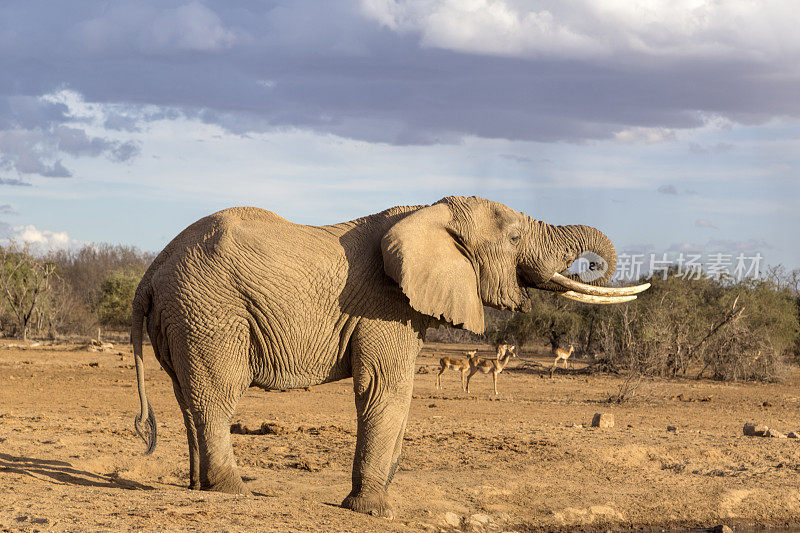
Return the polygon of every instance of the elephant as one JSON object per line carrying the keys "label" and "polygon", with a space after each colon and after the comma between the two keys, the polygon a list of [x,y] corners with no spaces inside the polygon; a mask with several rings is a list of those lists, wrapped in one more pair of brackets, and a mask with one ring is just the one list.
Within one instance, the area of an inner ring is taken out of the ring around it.
{"label": "elephant", "polygon": [[[302,388],[352,377],[357,417],[356,447],[352,470],[352,489],[341,505],[354,511],[391,518],[394,512],[387,490],[398,467],[412,393],[415,363],[428,327],[447,324],[480,334],[484,332],[484,306],[521,311],[530,310],[529,288],[548,290],[591,304],[629,301],[648,286],[605,287],[617,264],[613,244],[601,231],[586,225],[554,226],[480,197],[447,197],[431,205],[394,207],[353,221],[326,226],[298,225],[262,208],[244,207],[228,208],[194,222],[167,245],[147,269],[133,297],[131,333],[140,403],[134,426],[151,453],[156,443],[156,419],[145,392],[142,352],[143,328],[148,332],[157,360],[170,377],[186,428],[189,451],[189,488],[249,494],[238,472],[230,440],[230,425],[238,400],[250,385],[269,390]],[[567,268],[587,250],[606,261],[605,273],[585,284]]]}

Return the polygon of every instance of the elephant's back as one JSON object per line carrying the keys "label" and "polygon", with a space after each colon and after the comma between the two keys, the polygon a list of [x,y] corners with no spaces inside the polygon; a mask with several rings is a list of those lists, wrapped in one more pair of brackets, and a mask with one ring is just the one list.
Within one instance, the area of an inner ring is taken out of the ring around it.
{"label": "elephant's back", "polygon": [[181,278],[216,278],[215,284],[218,288],[235,283],[232,278],[245,273],[260,273],[264,276],[284,276],[296,270],[298,264],[336,261],[342,253],[337,249],[335,237],[315,227],[295,224],[270,211],[253,207],[234,207],[219,211],[196,221],[181,232],[158,254],[145,277],[177,276]]}
{"label": "elephant's back", "polygon": [[172,314],[179,313],[184,319],[188,315],[213,315],[232,305],[241,308],[230,312],[239,312],[244,307],[284,307],[286,301],[320,302],[319,285],[325,286],[330,305],[334,306],[337,292],[341,291],[346,281],[345,254],[336,235],[317,227],[295,224],[269,211],[251,207],[238,207],[223,210],[198,220],[175,237],[156,258],[139,286],[150,294],[153,308]]}
{"label": "elephant's back", "polygon": [[223,241],[227,237],[247,235],[267,237],[277,235],[284,235],[293,228],[301,227],[270,211],[254,207],[234,207],[219,211],[200,219],[186,228],[169,244],[165,247],[164,252],[170,253],[173,247],[183,248],[187,246],[205,244],[215,245]]}

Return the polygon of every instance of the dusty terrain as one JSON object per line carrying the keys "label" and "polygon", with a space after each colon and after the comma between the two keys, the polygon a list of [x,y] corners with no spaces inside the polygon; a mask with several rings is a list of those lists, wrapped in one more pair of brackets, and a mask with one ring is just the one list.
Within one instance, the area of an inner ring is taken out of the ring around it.
{"label": "dusty terrain", "polygon": [[[475,375],[470,396],[460,392],[455,372],[443,375],[444,391],[433,390],[435,373],[418,374],[401,468],[391,488],[398,518],[391,522],[351,513],[336,506],[347,493],[355,434],[355,415],[350,380],[298,391],[272,392],[250,389],[239,406],[236,421],[253,430],[270,421],[278,434],[234,434],[232,438],[241,469],[255,496],[239,497],[186,490],[188,463],[184,428],[169,381],[147,348],[145,353],[148,394],[159,421],[159,444],[153,456],[141,456],[144,446],[131,429],[137,402],[134,371],[128,345],[97,353],[73,346],[10,348],[7,341],[0,342],[0,530],[313,530],[317,531],[432,530],[454,526],[468,530],[590,530],[711,526],[718,524],[782,527],[800,522],[800,440],[742,436],[742,425],[751,420],[785,432],[800,430],[800,374],[796,370],[782,384],[727,384],[705,381],[645,381],[639,388],[640,398],[621,406],[604,402],[623,381],[616,376],[596,375],[559,371],[553,379],[522,367],[531,357],[515,358],[499,379],[500,397],[491,395],[491,375]],[[430,354],[456,354],[467,347],[427,346],[417,364],[434,369],[438,362]],[[613,413],[617,422],[613,429],[586,428],[595,412]]]}

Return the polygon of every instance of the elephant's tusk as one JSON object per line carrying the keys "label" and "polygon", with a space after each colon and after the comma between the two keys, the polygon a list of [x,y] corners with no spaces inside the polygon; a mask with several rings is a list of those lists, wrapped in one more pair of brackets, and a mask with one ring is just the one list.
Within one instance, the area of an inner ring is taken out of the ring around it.
{"label": "elephant's tusk", "polygon": [[595,286],[583,283],[562,275],[558,273],[554,273],[551,280],[565,288],[587,295],[613,297],[620,297],[634,295],[642,292],[648,289],[652,285],[649,283],[627,287],[603,287]]}
{"label": "elephant's tusk", "polygon": [[636,299],[637,295],[619,296],[598,296],[579,293],[572,291],[567,291],[559,294],[560,296],[581,302],[595,304],[611,304],[628,302]]}

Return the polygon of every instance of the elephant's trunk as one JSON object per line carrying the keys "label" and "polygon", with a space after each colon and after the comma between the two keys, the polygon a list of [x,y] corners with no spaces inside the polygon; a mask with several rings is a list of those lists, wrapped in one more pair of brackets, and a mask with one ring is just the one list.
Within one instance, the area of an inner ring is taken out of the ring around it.
{"label": "elephant's trunk", "polygon": [[614,246],[609,238],[599,230],[591,226],[579,225],[569,225],[567,226],[557,226],[566,236],[567,241],[573,243],[571,250],[574,256],[571,261],[581,258],[586,258],[591,270],[587,270],[590,274],[583,276],[571,273],[568,277],[574,280],[598,286],[602,286],[608,283],[615,272],[617,258]]}
{"label": "elephant's trunk", "polygon": [[[603,287],[612,277],[615,271],[617,257],[613,244],[607,236],[595,228],[583,225],[553,226],[530,218],[529,233],[530,237],[524,250],[521,265],[524,277],[537,288],[561,293],[567,297],[590,303],[617,303],[634,299],[636,294],[648,288],[649,284],[634,287],[616,288]],[[580,258],[584,263],[580,265],[582,271],[577,274],[561,274]]]}

